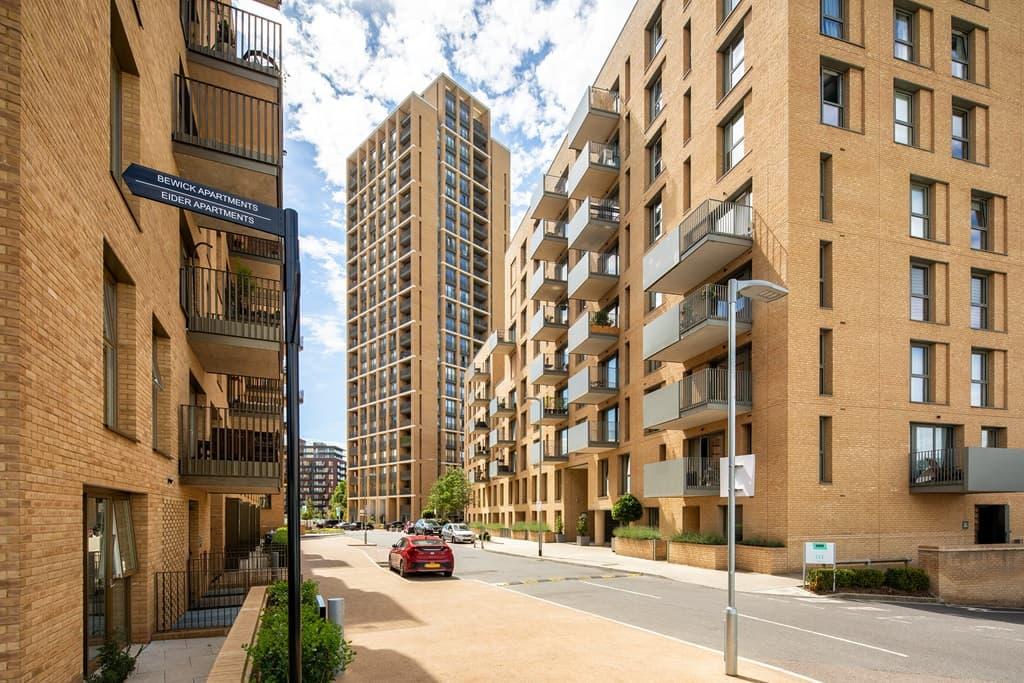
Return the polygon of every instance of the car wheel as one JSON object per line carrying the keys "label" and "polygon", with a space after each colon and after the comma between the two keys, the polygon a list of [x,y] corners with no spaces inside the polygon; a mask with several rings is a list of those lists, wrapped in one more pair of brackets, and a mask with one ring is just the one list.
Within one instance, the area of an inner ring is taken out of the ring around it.
{"label": "car wheel", "polygon": [[448,572],[442,572],[442,575],[445,577],[450,577],[452,576],[452,572],[450,571],[446,571]]}
{"label": "car wheel", "polygon": [[402,578],[406,578],[407,574],[406,572],[404,560],[400,560],[399,567],[399,574]]}

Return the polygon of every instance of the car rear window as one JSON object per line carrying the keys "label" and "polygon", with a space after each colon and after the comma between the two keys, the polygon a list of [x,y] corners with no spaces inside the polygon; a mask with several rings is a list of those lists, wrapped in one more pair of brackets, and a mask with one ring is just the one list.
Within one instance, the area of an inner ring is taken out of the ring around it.
{"label": "car rear window", "polygon": [[417,539],[412,541],[412,544],[419,547],[442,547],[436,540],[424,539]]}

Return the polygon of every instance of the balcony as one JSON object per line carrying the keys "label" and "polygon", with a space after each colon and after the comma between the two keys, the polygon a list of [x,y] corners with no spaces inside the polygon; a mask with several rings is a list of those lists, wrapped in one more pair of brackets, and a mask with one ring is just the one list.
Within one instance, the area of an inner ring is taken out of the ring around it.
{"label": "balcony", "polygon": [[963,447],[911,453],[909,457],[909,486],[912,493],[1001,493],[1024,492],[1024,449],[1010,448]]}
{"label": "balcony", "polygon": [[644,487],[643,496],[649,498],[681,497],[688,496],[711,496],[718,497],[720,492],[720,458],[686,456],[682,458],[644,464]]}
{"label": "balcony", "polygon": [[487,434],[489,431],[489,426],[485,421],[477,420],[473,422],[472,434]]}
{"label": "balcony", "polygon": [[606,367],[598,366],[589,366],[581,369],[568,379],[568,401],[572,404],[599,404],[618,395],[618,376],[617,372]]}
{"label": "balcony", "polygon": [[535,341],[556,341],[566,334],[568,327],[568,306],[564,305],[544,306],[535,313],[531,319],[529,328],[531,339]]}
{"label": "balcony", "polygon": [[544,439],[546,440],[532,442],[529,447],[529,461],[531,465],[539,466],[542,462],[542,455],[544,464],[552,463],[567,462],[569,458],[568,451],[564,448],[562,443],[557,439]]}
{"label": "balcony", "polygon": [[565,423],[568,418],[568,404],[563,400],[557,397],[548,397],[543,399],[542,404],[532,401],[530,402],[529,417],[531,424],[548,425],[560,425]]}
{"label": "balcony", "polygon": [[555,220],[560,218],[567,208],[566,177],[562,176],[543,175],[541,185],[532,200],[528,216],[536,220]]}
{"label": "balcony", "polygon": [[579,453],[602,453],[617,448],[619,440],[617,423],[588,420],[570,427],[567,432],[567,449],[568,454]]}
{"label": "balcony", "polygon": [[282,296],[279,281],[189,265],[181,269],[181,304],[184,309],[189,342],[205,369],[214,373],[273,378],[280,376],[280,354],[282,334]]}
{"label": "balcony", "polygon": [[490,368],[488,363],[472,363],[466,371],[466,380],[472,382],[489,380],[490,376]]}
{"label": "balcony", "polygon": [[543,385],[555,385],[565,380],[568,375],[568,360],[565,354],[536,354],[528,366],[527,381],[534,384]]}
{"label": "balcony", "polygon": [[468,479],[471,484],[475,484],[486,483],[488,480],[487,472],[485,470],[471,469],[469,472]]}
{"label": "balcony", "polygon": [[480,447],[475,447],[471,453],[470,460],[485,460],[489,457],[490,453],[488,449]]}
{"label": "balcony", "polygon": [[[643,348],[645,360],[683,362],[710,349],[727,344],[728,340],[728,288],[724,285],[706,285],[692,293],[683,300],[667,309],[664,313],[645,325],[643,332]],[[737,302],[736,323],[737,335],[750,330],[752,321],[752,305],[746,297],[739,297]]]}
{"label": "balcony", "polygon": [[[267,204],[277,205],[279,172],[282,160],[281,115],[278,103],[175,74],[173,83],[174,91],[172,136],[179,174],[190,179]],[[210,227],[226,227],[235,233],[246,229],[217,222]]]}
{"label": "balcony", "polygon": [[614,199],[603,199],[595,197],[587,197],[581,203],[567,225],[567,234],[568,246],[573,249],[581,250],[598,251],[616,235],[619,229],[620,221],[620,210],[618,201]]}
{"label": "balcony", "polygon": [[279,493],[281,489],[281,421],[277,416],[247,414],[238,416],[230,410],[208,406],[182,405],[179,412],[179,475],[181,485],[198,487],[210,492],[253,493]]}
{"label": "balcony", "polygon": [[598,355],[611,348],[618,342],[619,334],[617,316],[605,312],[587,313],[580,316],[569,329],[568,340],[568,353],[591,355]]}
{"label": "balcony", "polygon": [[591,141],[585,144],[570,168],[566,184],[567,193],[570,198],[580,200],[590,196],[604,196],[617,182],[620,166],[618,146]]}
{"label": "balcony", "polygon": [[605,141],[617,127],[619,122],[620,100],[618,92],[590,86],[587,89],[568,126],[568,145],[571,149],[578,150],[582,149],[587,141]]}
{"label": "balcony", "polygon": [[643,259],[643,283],[644,290],[680,294],[686,293],[716,273],[752,247],[754,213],[750,206],[708,199],[691,212],[679,225],[648,250]]}
{"label": "balcony", "polygon": [[515,447],[515,436],[506,430],[500,429],[492,429],[489,434],[488,441],[488,445],[490,449]]}
{"label": "balcony", "polygon": [[510,466],[496,461],[493,461],[488,464],[488,478],[492,480],[498,477],[509,477],[514,475],[514,472]]}
{"label": "balcony", "polygon": [[553,302],[559,301],[566,297],[567,287],[567,269],[565,264],[560,264],[541,262],[541,264],[536,268],[531,277],[528,290],[528,297],[535,300]]}
{"label": "balcony", "polygon": [[227,244],[232,255],[243,258],[271,262],[276,268],[283,262],[283,251],[281,239],[266,239],[244,234],[232,233],[227,233]]}
{"label": "balcony", "polygon": [[598,301],[610,292],[618,282],[619,270],[619,263],[618,254],[614,253],[601,254],[588,252],[577,262],[569,272],[567,289],[569,298],[590,301]]}
{"label": "balcony", "polygon": [[[683,430],[727,419],[728,389],[727,369],[723,368],[705,368],[685,377],[679,381],[645,395],[643,399],[643,424],[645,429]],[[737,414],[748,413],[752,407],[750,373],[737,371]]]}
{"label": "balcony", "polygon": [[478,355],[481,358],[488,358],[491,354],[498,355],[506,355],[511,353],[515,348],[515,335],[513,331],[507,332],[495,329],[484,343]]}
{"label": "balcony", "polygon": [[528,250],[528,256],[532,259],[550,261],[557,261],[566,251],[568,247],[566,236],[566,225],[565,221],[543,220],[535,228],[529,239]]}
{"label": "balcony", "polygon": [[228,408],[233,414],[260,413],[281,416],[284,408],[284,384],[279,378],[265,378],[228,375],[226,388]]}
{"label": "balcony", "polygon": [[281,73],[282,39],[282,29],[280,24],[250,12],[242,10],[219,0],[191,0],[181,3],[181,20],[188,50],[279,78]]}
{"label": "balcony", "polygon": [[490,400],[488,411],[489,417],[513,417],[516,411],[516,407],[515,403],[505,398],[495,397]]}
{"label": "balcony", "polygon": [[490,404],[489,392],[481,388],[474,391],[471,395],[471,407],[486,407]]}

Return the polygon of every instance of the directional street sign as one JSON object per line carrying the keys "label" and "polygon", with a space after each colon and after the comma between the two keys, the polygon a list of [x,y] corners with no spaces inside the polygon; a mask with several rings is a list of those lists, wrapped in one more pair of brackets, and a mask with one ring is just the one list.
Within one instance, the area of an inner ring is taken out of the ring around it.
{"label": "directional street sign", "polygon": [[123,172],[123,177],[132,193],[136,195],[229,222],[261,230],[284,238],[284,210],[235,195],[186,179],[133,163]]}

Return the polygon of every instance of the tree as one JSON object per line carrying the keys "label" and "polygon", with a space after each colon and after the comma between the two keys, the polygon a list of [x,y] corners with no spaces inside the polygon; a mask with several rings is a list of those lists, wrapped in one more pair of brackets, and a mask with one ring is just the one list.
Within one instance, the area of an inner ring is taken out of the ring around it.
{"label": "tree", "polygon": [[330,499],[330,505],[333,510],[340,510],[341,518],[344,519],[347,513],[347,482],[342,479],[337,485]]}
{"label": "tree", "polygon": [[441,519],[448,519],[461,515],[470,502],[470,485],[464,471],[456,468],[451,468],[433,484],[428,499],[428,504]]}
{"label": "tree", "polygon": [[313,518],[314,512],[311,500],[307,498],[303,506],[303,510],[301,516],[303,520],[309,520]]}
{"label": "tree", "polygon": [[630,493],[625,493],[614,504],[612,510],[612,518],[619,522],[629,524],[641,518],[643,513],[643,509],[641,503]]}

